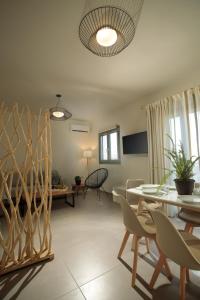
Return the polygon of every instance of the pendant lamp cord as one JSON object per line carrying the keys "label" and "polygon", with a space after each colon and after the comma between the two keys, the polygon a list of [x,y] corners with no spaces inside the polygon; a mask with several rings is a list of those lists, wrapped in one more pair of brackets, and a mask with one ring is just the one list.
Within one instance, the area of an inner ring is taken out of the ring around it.
{"label": "pendant lamp cord", "polygon": [[58,100],[57,101],[56,107],[59,107],[59,104],[61,100],[62,95],[58,94],[56,96]]}

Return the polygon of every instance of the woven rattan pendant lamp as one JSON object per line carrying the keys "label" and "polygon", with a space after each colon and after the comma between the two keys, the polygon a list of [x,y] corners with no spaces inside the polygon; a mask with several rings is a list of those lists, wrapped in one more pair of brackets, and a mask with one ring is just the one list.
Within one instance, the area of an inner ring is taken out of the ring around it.
{"label": "woven rattan pendant lamp", "polygon": [[113,56],[119,53],[128,46],[131,42],[133,40],[144,0],[86,0],[85,8],[81,22],[79,28],[79,36],[81,41],[85,47],[98,56],[107,57]]}
{"label": "woven rattan pendant lamp", "polygon": [[57,99],[57,103],[55,107],[50,108],[50,119],[54,120],[55,121],[64,121],[72,117],[72,114],[63,107],[60,104],[61,99],[62,95],[60,94],[56,94]]}

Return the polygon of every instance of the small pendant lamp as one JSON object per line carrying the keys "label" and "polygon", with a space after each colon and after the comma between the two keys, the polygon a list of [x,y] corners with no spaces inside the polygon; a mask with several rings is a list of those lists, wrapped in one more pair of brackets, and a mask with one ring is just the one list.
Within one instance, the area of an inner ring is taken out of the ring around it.
{"label": "small pendant lamp", "polygon": [[72,115],[69,111],[64,108],[65,107],[60,106],[60,103],[62,95],[60,94],[58,94],[56,95],[57,99],[57,103],[55,107],[50,108],[50,118],[51,120],[60,121],[64,121],[72,117]]}

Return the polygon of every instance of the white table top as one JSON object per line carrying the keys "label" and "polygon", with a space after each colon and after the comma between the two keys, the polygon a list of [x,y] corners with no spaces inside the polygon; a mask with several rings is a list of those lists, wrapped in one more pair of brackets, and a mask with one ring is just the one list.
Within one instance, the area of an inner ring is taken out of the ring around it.
{"label": "white table top", "polygon": [[[178,198],[178,195],[176,191],[169,191],[169,193],[167,194],[159,195],[151,194],[147,194],[143,193],[142,188],[141,190],[136,188],[131,188],[126,191],[135,195],[139,196],[139,198],[142,198],[146,200],[152,201],[153,200],[161,203],[166,204],[172,205],[189,209],[190,210],[196,211],[200,213],[200,203],[187,203]],[[194,197],[196,197],[195,195]]]}

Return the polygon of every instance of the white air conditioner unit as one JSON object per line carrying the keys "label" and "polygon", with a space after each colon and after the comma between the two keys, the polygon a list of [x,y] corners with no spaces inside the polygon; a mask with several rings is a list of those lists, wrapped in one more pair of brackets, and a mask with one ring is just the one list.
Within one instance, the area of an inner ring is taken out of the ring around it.
{"label": "white air conditioner unit", "polygon": [[72,123],[71,126],[71,131],[74,132],[78,132],[89,133],[90,129],[90,128],[89,124],[84,124]]}

